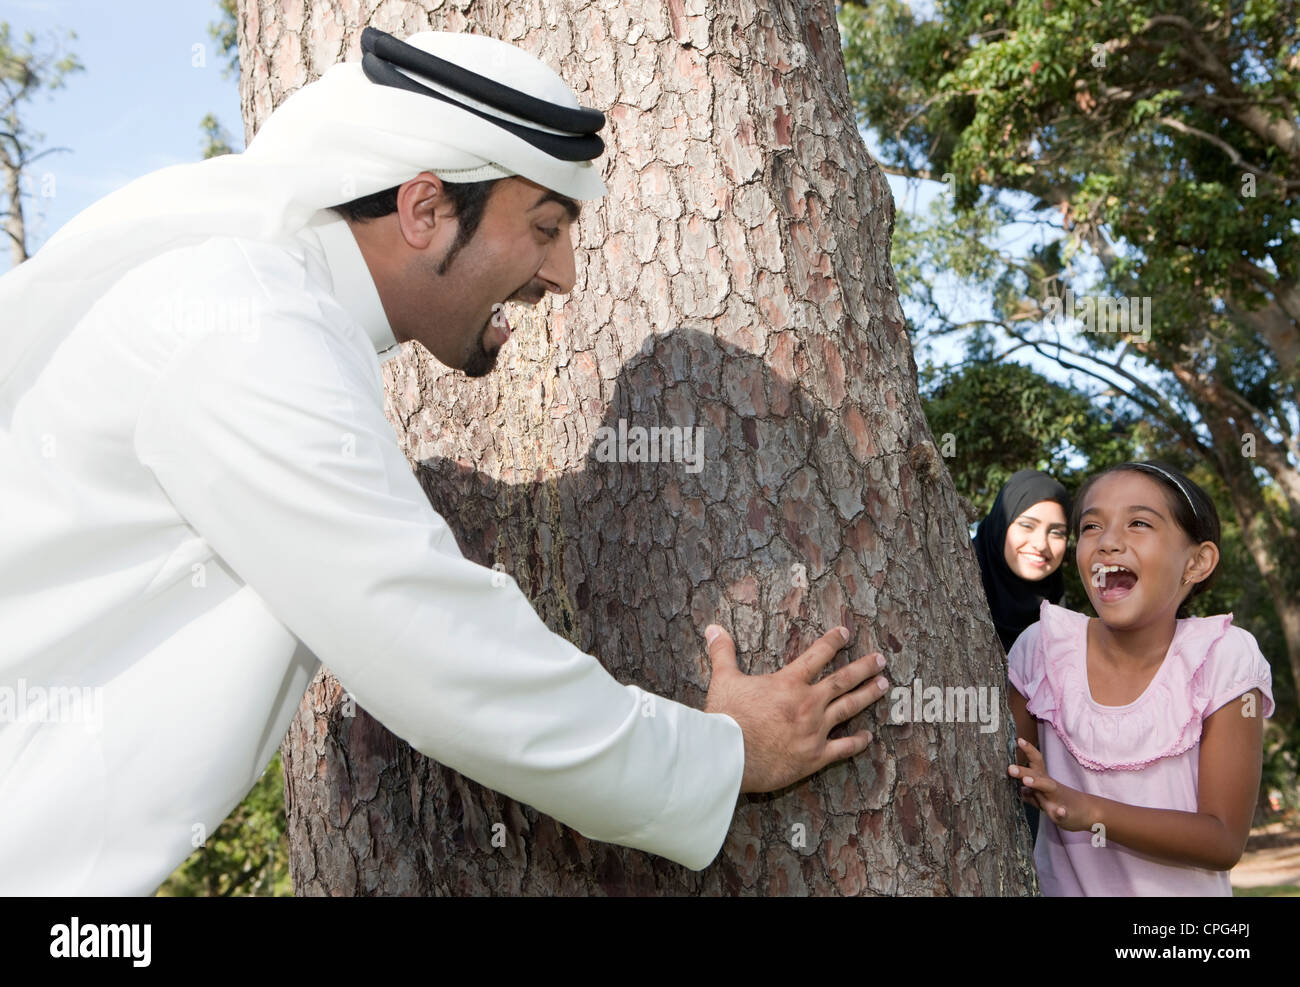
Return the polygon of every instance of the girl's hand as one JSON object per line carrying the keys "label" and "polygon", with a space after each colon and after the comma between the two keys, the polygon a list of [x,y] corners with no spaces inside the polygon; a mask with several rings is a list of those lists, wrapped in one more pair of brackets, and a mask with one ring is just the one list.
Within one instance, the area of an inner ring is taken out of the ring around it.
{"label": "girl's hand", "polygon": [[1028,766],[1013,764],[1009,766],[1009,775],[1022,780],[1021,799],[1034,803],[1054,823],[1062,830],[1071,831],[1090,830],[1094,821],[1095,809],[1090,796],[1068,787],[1059,784],[1048,776],[1042,754],[1024,738],[1018,738],[1018,744],[1028,761]]}

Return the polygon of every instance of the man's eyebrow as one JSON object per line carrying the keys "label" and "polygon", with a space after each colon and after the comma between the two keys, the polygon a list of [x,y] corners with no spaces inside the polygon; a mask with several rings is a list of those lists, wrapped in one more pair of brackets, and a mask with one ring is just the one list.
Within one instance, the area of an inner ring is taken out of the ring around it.
{"label": "man's eyebrow", "polygon": [[580,212],[580,204],[574,200],[560,194],[552,190],[545,190],[529,211],[535,210],[548,202],[556,202],[564,207],[571,222],[578,219]]}

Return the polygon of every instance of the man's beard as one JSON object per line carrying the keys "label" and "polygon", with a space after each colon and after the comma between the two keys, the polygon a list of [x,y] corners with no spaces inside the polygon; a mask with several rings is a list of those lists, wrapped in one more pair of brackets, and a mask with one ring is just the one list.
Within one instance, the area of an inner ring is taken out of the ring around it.
{"label": "man's beard", "polygon": [[475,343],[470,349],[468,356],[461,369],[467,377],[476,378],[488,375],[494,368],[501,348],[491,352],[487,351],[484,345],[485,336],[491,324],[490,320],[483,328]]}

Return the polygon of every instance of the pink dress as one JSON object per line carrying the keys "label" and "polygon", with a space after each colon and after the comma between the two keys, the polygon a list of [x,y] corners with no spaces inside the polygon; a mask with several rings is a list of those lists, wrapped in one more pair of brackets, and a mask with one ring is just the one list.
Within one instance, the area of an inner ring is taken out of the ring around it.
{"label": "pink dress", "polygon": [[[1173,640],[1163,662],[1141,697],[1124,706],[1104,706],[1093,701],[1086,672],[1087,616],[1044,602],[1040,610],[1040,621],[1023,631],[1008,655],[1010,683],[1027,699],[1027,709],[1039,722],[1039,746],[1051,778],[1071,788],[1131,805],[1196,812],[1200,737],[1204,718],[1256,687],[1264,696],[1254,714],[1266,717],[1273,713],[1270,669],[1251,633],[1231,625],[1231,614],[1178,620]],[[1100,833],[1063,831],[1040,813],[1035,859],[1043,896],[1231,896],[1228,872],[1163,862],[1112,842],[1093,846]]]}

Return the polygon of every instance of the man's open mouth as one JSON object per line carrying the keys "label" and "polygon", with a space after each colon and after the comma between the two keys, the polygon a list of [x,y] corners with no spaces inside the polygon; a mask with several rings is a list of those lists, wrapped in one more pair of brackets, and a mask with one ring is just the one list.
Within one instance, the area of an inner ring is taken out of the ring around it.
{"label": "man's open mouth", "polygon": [[503,346],[508,340],[513,329],[506,316],[504,305],[499,304],[493,307],[493,312],[489,320],[489,331],[487,335],[498,347]]}
{"label": "man's open mouth", "polygon": [[512,302],[528,306],[536,305],[547,294],[544,289],[528,292],[521,289],[502,302],[494,304],[483,336],[485,349],[489,340],[495,343],[498,350],[509,340],[513,328],[506,315],[506,304]]}
{"label": "man's open mouth", "polygon": [[1138,575],[1126,567],[1118,564],[1095,563],[1092,568],[1091,583],[1098,591],[1098,597],[1103,602],[1115,602],[1129,595],[1138,580]]}

